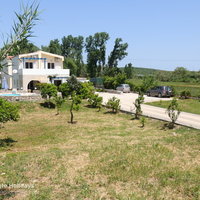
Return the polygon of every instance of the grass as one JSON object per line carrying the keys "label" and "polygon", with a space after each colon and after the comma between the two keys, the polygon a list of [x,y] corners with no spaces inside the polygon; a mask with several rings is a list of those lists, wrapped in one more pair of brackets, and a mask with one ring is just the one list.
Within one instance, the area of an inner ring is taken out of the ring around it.
{"label": "grass", "polygon": [[200,169],[199,165],[200,157],[199,151],[200,145],[200,135],[198,130],[178,126],[173,130],[163,129],[164,122],[148,119],[143,129],[139,120],[131,120],[132,116],[123,113],[115,114],[103,114],[107,111],[103,108],[100,113],[95,109],[86,108],[85,103],[82,105],[80,111],[74,113],[77,124],[68,124],[69,116],[69,105],[64,105],[60,115],[56,115],[56,110],[52,109],[42,108],[36,103],[20,103],[21,113],[21,119],[17,122],[8,122],[1,130],[0,139],[11,138],[7,141],[16,141],[8,145],[4,145],[0,147],[0,183],[7,184],[31,184],[35,187],[31,189],[20,189],[6,188],[0,189],[0,199],[12,198],[16,200],[75,199],[113,199],[126,200],[131,199],[135,200],[150,199],[200,199]]}
{"label": "grass", "polygon": [[[190,99],[179,99],[178,101],[181,111],[197,114],[200,114],[200,100]],[[163,108],[167,108],[171,101],[164,101],[160,100],[162,101],[152,102],[150,103],[146,103],[146,104],[154,106],[162,107]]]}

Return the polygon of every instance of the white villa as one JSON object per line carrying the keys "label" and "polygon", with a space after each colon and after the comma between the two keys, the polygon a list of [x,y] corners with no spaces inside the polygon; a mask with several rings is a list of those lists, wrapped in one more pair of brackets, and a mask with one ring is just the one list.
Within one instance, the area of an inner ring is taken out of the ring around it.
{"label": "white villa", "polygon": [[42,51],[38,51],[33,53],[23,54],[19,55],[15,57],[8,56],[4,62],[7,65],[3,69],[1,73],[2,83],[6,81],[7,89],[15,89],[27,91],[28,90],[34,90],[37,83],[54,83],[55,85],[59,85],[64,82],[66,82],[70,75],[69,69],[63,69],[63,65],[64,57],[62,56]]}

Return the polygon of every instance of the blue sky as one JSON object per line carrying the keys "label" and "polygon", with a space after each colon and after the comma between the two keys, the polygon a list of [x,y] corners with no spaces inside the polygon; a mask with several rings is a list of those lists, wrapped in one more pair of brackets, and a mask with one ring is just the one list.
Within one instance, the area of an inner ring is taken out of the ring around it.
{"label": "blue sky", "polygon": [[[42,12],[40,16],[40,20],[34,30],[35,37],[30,40],[34,43],[39,46],[48,44],[51,39],[60,39],[64,36],[71,35],[76,36],[81,35],[86,37],[95,33],[104,31],[109,33],[110,39],[107,45],[107,54],[112,50],[115,38],[120,37],[129,44],[128,56],[118,64],[122,66],[130,62],[135,66],[161,69],[166,70],[172,70],[179,66],[183,66],[190,70],[200,70],[200,6],[200,0],[109,0],[50,0],[40,0],[40,9]],[[16,0],[7,0],[1,2],[0,21],[0,33],[3,34],[9,33],[13,20],[15,17],[14,12],[19,10],[20,1]],[[25,0],[22,2],[31,2]]]}

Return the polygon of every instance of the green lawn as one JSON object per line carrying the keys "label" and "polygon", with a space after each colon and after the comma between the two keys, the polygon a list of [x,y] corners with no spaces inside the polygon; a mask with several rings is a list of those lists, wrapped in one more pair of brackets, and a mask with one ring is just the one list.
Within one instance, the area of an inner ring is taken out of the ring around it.
{"label": "green lawn", "polygon": [[[77,123],[72,125],[68,123],[69,117],[68,106],[64,107],[60,115],[55,115],[56,111],[52,109],[41,108],[38,103],[20,103],[21,111],[21,119],[17,122],[9,122],[1,130],[0,139],[0,184],[31,184],[35,187],[31,189],[26,189],[0,188],[0,199],[27,200],[41,200],[86,199],[99,200],[116,199],[125,200],[166,199],[183,200],[200,198],[200,156],[199,152],[200,146],[200,132],[197,130],[178,126],[173,130],[164,129],[164,122],[148,119],[144,128],[141,128],[141,123],[137,120],[131,120],[132,116],[126,114],[120,113],[116,115],[109,113],[104,109],[100,112],[82,105],[80,111],[75,112],[75,119]],[[5,140],[8,136],[10,139]]]}
{"label": "green lawn", "polygon": [[[181,111],[188,112],[196,114],[200,114],[200,100],[189,99],[185,99],[183,100],[179,99],[178,101]],[[146,104],[154,106],[162,107],[163,108],[167,108],[168,106],[171,101],[161,101],[163,100],[155,102],[147,103]]]}

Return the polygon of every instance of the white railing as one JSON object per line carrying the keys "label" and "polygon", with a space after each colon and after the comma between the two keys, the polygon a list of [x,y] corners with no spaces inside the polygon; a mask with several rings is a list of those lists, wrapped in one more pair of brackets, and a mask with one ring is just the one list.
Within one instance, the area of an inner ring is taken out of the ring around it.
{"label": "white railing", "polygon": [[47,76],[52,75],[52,76],[55,75],[60,75],[69,76],[70,74],[69,69],[22,69],[22,71],[21,71],[23,75],[49,75]]}

